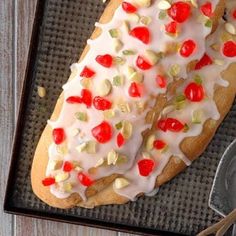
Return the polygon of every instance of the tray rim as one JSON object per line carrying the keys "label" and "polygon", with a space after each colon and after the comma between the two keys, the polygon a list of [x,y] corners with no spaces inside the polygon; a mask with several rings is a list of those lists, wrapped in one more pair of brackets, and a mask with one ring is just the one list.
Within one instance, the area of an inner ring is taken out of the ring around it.
{"label": "tray rim", "polygon": [[31,85],[34,73],[34,69],[36,64],[36,59],[38,55],[38,49],[40,45],[40,39],[44,15],[44,11],[46,4],[47,0],[37,0],[30,42],[24,78],[22,88],[20,94],[20,99],[16,125],[13,137],[13,142],[11,150],[10,158],[10,162],[7,182],[5,190],[5,194],[3,206],[3,209],[5,213],[24,216],[33,218],[65,223],[86,226],[103,229],[112,230],[118,232],[122,232],[135,234],[142,235],[165,235],[169,236],[174,235],[178,236],[184,234],[179,234],[166,231],[157,230],[128,225],[96,220],[94,219],[88,219],[80,217],[69,216],[65,217],[58,213],[48,213],[35,210],[31,209],[19,208],[11,205],[9,197],[12,195],[12,190],[11,185],[14,181],[14,177],[15,175],[14,171],[18,157],[18,151],[20,147],[20,138],[22,134],[22,126],[24,123],[24,117],[27,109],[25,105],[27,101],[27,97],[25,95],[27,88]]}

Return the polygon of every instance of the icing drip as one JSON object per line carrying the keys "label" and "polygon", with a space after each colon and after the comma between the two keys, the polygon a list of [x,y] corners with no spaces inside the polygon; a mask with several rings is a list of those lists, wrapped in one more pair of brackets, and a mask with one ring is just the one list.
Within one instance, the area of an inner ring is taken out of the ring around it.
{"label": "icing drip", "polygon": [[[172,156],[178,157],[188,165],[192,164],[181,151],[180,144],[185,138],[200,135],[204,122],[210,118],[218,121],[220,116],[213,98],[215,85],[228,86],[227,82],[221,79],[219,75],[233,60],[221,55],[213,50],[211,46],[224,30],[224,25],[222,21],[217,31],[205,40],[211,31],[211,27],[206,27],[199,19],[199,8],[192,7],[192,13],[188,20],[180,25],[180,32],[175,38],[165,33],[165,27],[170,21],[170,17],[160,18],[162,11],[157,6],[160,1],[156,0],[149,8],[139,8],[136,15],[150,17],[151,21],[148,26],[151,36],[150,44],[145,44],[136,38],[131,36],[123,23],[128,21],[130,29],[143,25],[135,20],[135,16],[127,14],[120,6],[116,11],[111,21],[103,25],[96,22],[96,26],[102,29],[101,35],[94,40],[87,40],[90,49],[82,61],[71,66],[72,74],[68,83],[63,86],[64,94],[64,102],[58,120],[48,122],[53,129],[60,127],[65,131],[66,141],[59,145],[52,143],[49,149],[49,162],[45,176],[56,176],[61,174],[63,166],[52,169],[50,163],[61,161],[76,162],[78,167],[70,171],[66,179],[50,187],[52,194],[59,198],[65,198],[76,192],[85,200],[85,193],[86,187],[78,182],[78,172],[89,174],[93,181],[114,174],[121,174],[130,182],[125,188],[113,189],[119,194],[133,200],[140,193],[151,193],[154,188],[156,177],[160,175]],[[165,72],[168,85],[178,78],[185,78],[184,84],[177,89],[181,93],[190,81],[199,75],[202,79],[207,98],[198,103],[187,102],[187,104],[183,109],[170,111],[167,115],[188,124],[188,132],[175,133],[170,131],[164,132],[157,130],[154,134],[156,138],[163,140],[168,144],[168,150],[162,153],[154,149],[148,153],[157,163],[152,173],[147,177],[141,176],[138,169],[137,162],[142,159],[145,149],[142,145],[143,139],[142,133],[151,127],[152,122],[147,123],[145,118],[147,113],[154,107],[156,96],[166,93],[166,87],[157,86],[156,75]],[[104,93],[104,85],[101,92],[101,84],[106,79],[109,83],[106,87],[113,83],[114,76],[125,78],[123,85],[110,87],[111,92],[107,92],[104,97],[112,102],[113,118],[104,119],[104,112],[92,106],[88,108],[86,104],[69,104],[66,100],[72,96],[80,96],[83,89],[82,84],[84,80],[80,75],[81,71],[87,66],[97,73],[90,80],[88,87],[94,97]],[[97,143],[97,150],[93,153],[80,150],[83,145],[92,141],[96,142],[91,130],[106,119],[112,127],[112,136],[108,143]],[[164,56],[157,65],[153,65],[149,70],[142,71],[136,67],[136,60],[138,56],[145,56],[146,50],[157,52],[164,52]],[[128,67],[135,68],[137,72],[143,75],[141,97],[130,97],[129,90],[131,82],[127,71]],[[190,62],[201,59],[205,52],[213,58],[224,61],[224,65],[212,64],[197,71],[187,72],[187,67]],[[170,53],[167,45],[179,47],[182,42],[191,39],[197,44],[196,50],[188,57],[181,56],[177,51]],[[114,128],[122,121],[129,122],[133,127],[131,137],[126,140],[123,146],[117,148],[117,136],[121,130]],[[94,168],[101,159],[105,161],[111,150],[115,150],[119,155],[126,155],[126,161],[120,164],[102,165],[98,168]],[[109,68],[105,68],[95,60],[97,56],[108,54],[113,57],[113,65]],[[192,113],[200,107],[203,112],[201,119],[201,124],[193,124],[191,121]],[[115,29],[119,29],[119,42],[108,33]],[[86,114],[87,120],[83,122],[74,115],[78,113]],[[114,57],[124,58],[122,62],[115,66]],[[211,0],[212,8],[216,7],[218,0]],[[69,190],[65,191],[64,184],[71,183]],[[122,112],[119,106],[121,104],[125,105],[126,111]],[[143,104],[142,112],[137,108],[137,104]],[[204,0],[198,0],[199,7],[206,2]],[[125,56],[124,51],[131,53]]]}

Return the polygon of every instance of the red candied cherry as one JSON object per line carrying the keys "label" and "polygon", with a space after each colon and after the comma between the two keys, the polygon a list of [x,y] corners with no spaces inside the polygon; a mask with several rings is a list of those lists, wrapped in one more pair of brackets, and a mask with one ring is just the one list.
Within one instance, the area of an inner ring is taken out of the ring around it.
{"label": "red candied cherry", "polygon": [[141,97],[141,93],[140,89],[141,90],[139,85],[135,82],[132,82],[128,90],[128,92],[131,98],[132,97]]}
{"label": "red candied cherry", "polygon": [[150,175],[154,168],[155,164],[155,162],[153,160],[149,159],[142,159],[144,160],[140,160],[138,163],[138,166],[139,172],[141,176],[145,176],[146,177]]}
{"label": "red candied cherry", "polygon": [[164,141],[160,140],[155,140],[153,144],[153,145],[155,149],[160,150],[164,148],[165,146],[166,148],[166,143]]}
{"label": "red candied cherry", "polygon": [[127,2],[123,2],[122,5],[123,10],[127,13],[134,13],[138,10],[137,9],[133,4]]}
{"label": "red candied cherry", "polygon": [[193,102],[199,102],[203,100],[205,94],[204,89],[202,85],[196,82],[193,82],[189,84],[188,85],[185,89],[184,93],[187,99]]}
{"label": "red candied cherry", "polygon": [[165,31],[168,33],[172,34],[176,34],[177,32],[177,22],[173,21],[165,25]]}
{"label": "red candied cherry", "polygon": [[170,6],[172,7],[168,9],[168,15],[175,21],[179,23],[182,23],[186,21],[190,16],[191,12],[191,8],[190,4],[187,3],[182,1],[179,1],[174,3]]}
{"label": "red candied cherry", "polygon": [[235,10],[233,10],[232,16],[235,20],[236,18],[236,8]]}
{"label": "red candied cherry", "polygon": [[167,84],[166,78],[165,77],[161,75],[157,75],[156,80],[157,85],[161,88],[166,88]]}
{"label": "red candied cherry", "polygon": [[92,185],[94,183],[93,180],[89,179],[91,178],[89,177],[85,174],[81,172],[77,174],[79,175],[77,176],[80,183],[84,186],[88,187]]}
{"label": "red candied cherry", "polygon": [[183,130],[184,128],[184,124],[181,123],[181,122],[174,118],[166,118],[168,119],[159,120],[157,124],[157,128],[161,129],[162,131],[166,132],[167,130],[173,132],[179,132]]}
{"label": "red candied cherry", "polygon": [[92,94],[90,90],[86,89],[82,89],[81,92],[81,97],[82,101],[87,107],[91,107],[92,103]]}
{"label": "red candied cherry", "polygon": [[45,186],[50,186],[54,184],[55,184],[55,178],[51,177],[47,177],[49,178],[44,178],[46,179],[42,180],[42,184]]}
{"label": "red candied cherry", "polygon": [[144,44],[148,44],[150,41],[150,32],[148,28],[144,26],[140,26],[136,27],[130,31],[130,35],[138,39],[144,43]]}
{"label": "red candied cherry", "polygon": [[183,130],[184,128],[184,124],[183,124],[178,120],[174,118],[167,118],[165,121],[166,130],[168,130],[172,132],[179,132]]}
{"label": "red candied cherry", "polygon": [[212,5],[210,2],[207,2],[201,6],[200,9],[203,14],[208,17],[212,17],[213,16]]}
{"label": "red candied cherry", "polygon": [[88,67],[86,65],[80,74],[81,77],[90,78],[94,76],[95,74],[95,72],[91,69]]}
{"label": "red candied cherry", "polygon": [[63,166],[63,170],[64,172],[68,172],[72,171],[74,167],[72,163],[68,161],[66,161]]}
{"label": "red candied cherry", "polygon": [[95,96],[97,97],[94,97],[93,102],[94,107],[98,110],[102,110],[102,111],[110,109],[112,105],[112,103],[108,100],[99,96]]}
{"label": "red candied cherry", "polygon": [[122,134],[120,132],[117,136],[117,145],[118,147],[122,147],[125,143],[125,140]]}
{"label": "red candied cherry", "polygon": [[193,55],[193,53],[196,48],[196,43],[192,40],[188,40],[184,41],[180,49],[180,55],[184,57],[189,57],[192,53]]}
{"label": "red candied cherry", "polygon": [[211,65],[213,62],[211,58],[205,53],[201,59],[197,62],[195,66],[195,70],[199,70],[204,67],[208,65]]}
{"label": "red candied cherry", "polygon": [[99,55],[96,57],[96,61],[101,65],[107,68],[110,68],[112,66],[113,62],[113,58],[110,54],[106,54],[104,55]]}
{"label": "red candied cherry", "polygon": [[72,97],[68,97],[66,100],[67,103],[74,104],[78,104],[76,103],[81,104],[82,102],[82,98],[78,96],[70,96]]}
{"label": "red candied cherry", "polygon": [[108,122],[104,121],[97,126],[93,128],[91,132],[92,132],[93,137],[100,143],[105,143],[109,141],[110,141],[110,140],[112,136],[112,128],[110,124]]}
{"label": "red candied cherry", "polygon": [[166,126],[167,130],[174,132],[179,132],[183,130],[184,128],[184,124],[183,124],[179,121],[177,119],[171,118],[167,118],[166,121]]}
{"label": "red candied cherry", "polygon": [[138,56],[137,61],[136,59],[136,64],[139,69],[144,70],[148,70],[152,67],[151,63],[150,63],[141,56]]}
{"label": "red candied cherry", "polygon": [[62,143],[63,143],[63,142],[65,139],[65,133],[63,128],[54,128],[52,134],[54,143],[58,145]]}
{"label": "red candied cherry", "polygon": [[235,42],[231,40],[226,42],[225,42],[223,46],[223,54],[227,57],[235,57],[236,55],[236,42]]}

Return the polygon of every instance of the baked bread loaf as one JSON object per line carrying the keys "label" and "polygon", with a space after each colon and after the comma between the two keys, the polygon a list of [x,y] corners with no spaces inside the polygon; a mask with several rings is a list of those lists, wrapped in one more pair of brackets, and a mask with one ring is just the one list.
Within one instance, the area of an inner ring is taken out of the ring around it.
{"label": "baked bread loaf", "polygon": [[[179,1],[155,1],[143,0],[123,1],[111,0],[105,10],[96,29],[82,55],[80,62],[72,66],[72,74],[59,99],[52,116],[39,141],[33,161],[31,176],[33,191],[41,199],[49,205],[60,208],[68,208],[76,206],[91,207],[108,204],[122,204],[144,193],[149,193],[175,176],[194,160],[203,152],[234,101],[236,90],[235,78],[236,68],[235,15],[232,9],[236,9],[236,3],[230,0],[215,0],[208,2],[202,0],[189,2]],[[222,20],[225,8],[228,10],[227,23]]]}

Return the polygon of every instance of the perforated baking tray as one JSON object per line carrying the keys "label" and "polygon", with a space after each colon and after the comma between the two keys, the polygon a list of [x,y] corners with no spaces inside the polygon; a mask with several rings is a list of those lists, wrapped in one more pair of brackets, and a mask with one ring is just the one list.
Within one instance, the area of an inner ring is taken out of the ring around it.
{"label": "perforated baking tray", "polygon": [[[160,188],[159,193],[153,197],[142,197],[134,202],[119,206],[113,205],[89,209],[75,208],[67,210],[62,210],[49,207],[38,199],[32,192],[30,181],[30,172],[34,151],[42,131],[52,112],[62,86],[67,80],[70,73],[69,68],[72,63],[77,61],[88,39],[94,28],[94,24],[99,18],[105,7],[101,0],[39,0],[38,4],[30,50],[27,70],[22,95],[17,127],[15,134],[10,172],[9,176],[4,208],[6,212],[41,218],[116,230],[127,231],[140,234],[159,235],[170,235],[174,234],[193,235],[219,220],[219,216],[208,208],[208,197],[217,165],[224,150],[236,136],[236,103],[233,107],[204,154],[185,171],[167,184]],[[39,85],[47,88],[47,96],[42,100],[37,94],[37,89]]]}

